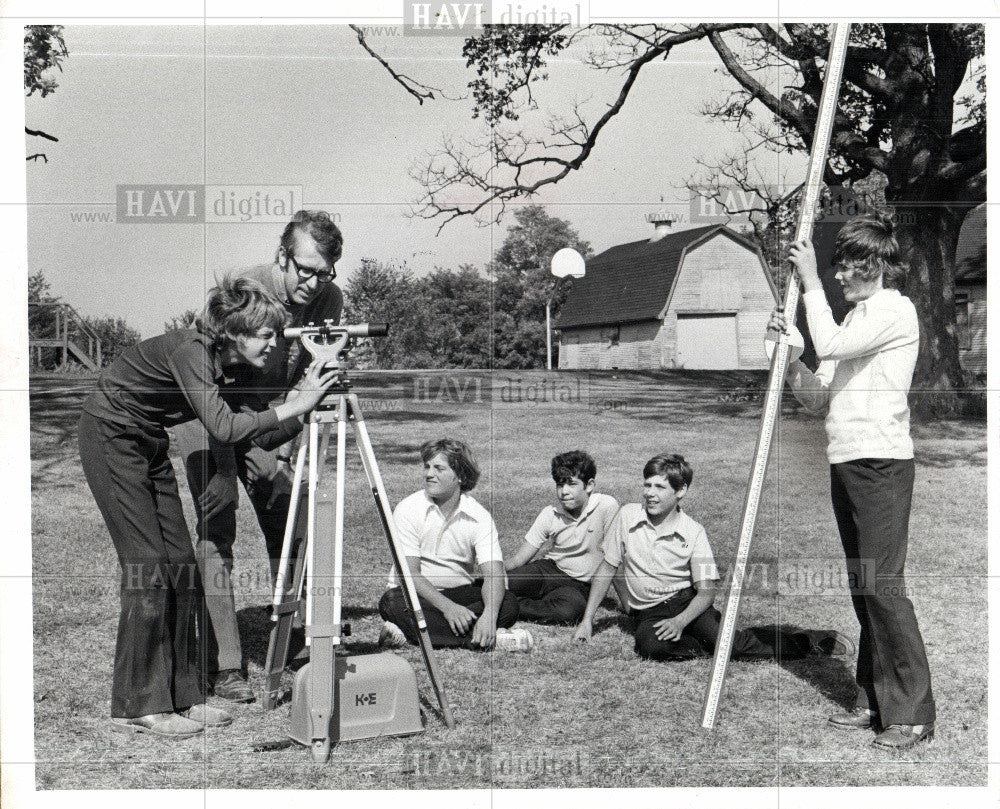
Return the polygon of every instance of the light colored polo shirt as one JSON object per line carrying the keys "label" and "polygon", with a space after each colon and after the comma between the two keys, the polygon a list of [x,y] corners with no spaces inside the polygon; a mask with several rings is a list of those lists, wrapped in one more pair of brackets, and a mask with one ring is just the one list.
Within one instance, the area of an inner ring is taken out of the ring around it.
{"label": "light colored polo shirt", "polygon": [[553,561],[562,572],[579,581],[589,582],[603,558],[602,546],[605,535],[619,508],[619,502],[608,494],[592,493],[579,516],[574,518],[560,505],[548,505],[541,511],[525,536],[525,542],[538,549],[550,541],[554,544],[543,558]]}
{"label": "light colored polo shirt", "polygon": [[910,300],[893,289],[883,289],[856,305],[838,327],[822,290],[814,290],[803,294],[809,329],[820,363],[814,375],[802,362],[790,364],[788,380],[796,396],[808,409],[818,411],[828,407],[825,425],[828,439],[828,459],[831,464],[867,458],[913,459],[913,445],[909,429],[909,411],[907,398],[919,350],[919,325],[915,308]]}
{"label": "light colored polo shirt", "polygon": [[630,503],[622,506],[612,523],[604,542],[604,559],[615,568],[624,565],[624,575],[628,596],[629,607],[633,609],[648,609],[699,581],[718,580],[719,576],[712,551],[703,527],[683,512],[675,509],[659,526],[654,526],[649,520],[644,507],[638,503]]}
{"label": "light colored polo shirt", "polygon": [[[496,526],[489,512],[467,493],[462,493],[456,511],[447,520],[440,509],[424,490],[420,490],[400,501],[393,513],[401,553],[405,557],[421,557],[420,573],[439,589],[447,589],[472,583],[476,577],[475,567],[493,561],[502,563],[502,555]],[[390,574],[388,587],[400,586],[394,567]]]}

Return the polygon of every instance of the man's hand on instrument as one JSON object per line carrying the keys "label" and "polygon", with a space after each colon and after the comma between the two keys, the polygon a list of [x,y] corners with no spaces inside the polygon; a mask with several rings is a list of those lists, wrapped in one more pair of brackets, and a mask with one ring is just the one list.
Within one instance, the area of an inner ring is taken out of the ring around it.
{"label": "man's hand on instrument", "polygon": [[209,480],[199,499],[199,505],[203,519],[207,521],[224,511],[230,506],[236,507],[239,499],[238,492],[237,477],[234,472],[227,472],[217,471]]}
{"label": "man's hand on instrument", "polygon": [[816,256],[812,242],[808,238],[792,243],[789,250],[789,258],[796,271],[806,292],[822,288],[818,274]]}

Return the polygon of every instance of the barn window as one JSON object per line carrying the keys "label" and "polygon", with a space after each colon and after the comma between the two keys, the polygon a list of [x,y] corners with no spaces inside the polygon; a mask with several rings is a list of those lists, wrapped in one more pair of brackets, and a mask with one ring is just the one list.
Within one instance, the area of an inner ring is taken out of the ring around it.
{"label": "barn window", "polygon": [[965,292],[955,292],[955,301],[957,336],[959,348],[963,350],[971,350],[972,346],[972,331],[970,327],[969,310],[969,295]]}
{"label": "barn window", "polygon": [[606,344],[606,347],[610,347],[618,345],[620,341],[620,326],[616,325],[615,326],[603,327],[601,333],[601,341]]}

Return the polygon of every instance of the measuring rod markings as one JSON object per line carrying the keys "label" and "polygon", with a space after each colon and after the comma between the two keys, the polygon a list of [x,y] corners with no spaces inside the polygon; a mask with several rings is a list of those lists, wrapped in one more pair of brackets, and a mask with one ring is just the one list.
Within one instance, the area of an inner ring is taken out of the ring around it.
{"label": "measuring rod markings", "polygon": [[[785,335],[780,335],[773,354],[761,426],[745,501],[738,548],[725,610],[716,645],[712,673],[703,708],[702,728],[713,729],[723,688],[733,641],[747,563],[763,487],[773,434],[779,413],[782,387],[788,363],[789,346]],[[831,26],[831,42],[813,142],[795,237],[796,241],[811,237],[834,121],[838,96],[850,31],[848,24]],[[789,277],[784,304],[786,320],[793,324],[799,296],[797,276]]]}

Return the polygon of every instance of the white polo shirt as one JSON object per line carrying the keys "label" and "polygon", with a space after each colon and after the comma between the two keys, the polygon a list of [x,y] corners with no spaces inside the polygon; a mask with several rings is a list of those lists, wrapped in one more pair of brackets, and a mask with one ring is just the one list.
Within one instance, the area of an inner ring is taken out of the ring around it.
{"label": "white polo shirt", "polygon": [[802,362],[790,364],[788,380],[796,396],[808,409],[818,411],[829,406],[825,424],[828,439],[828,459],[831,464],[866,458],[913,459],[913,445],[909,429],[909,411],[907,398],[919,350],[919,325],[915,308],[910,300],[893,289],[883,289],[858,304],[847,314],[842,325],[837,326],[823,291],[816,290],[803,294],[809,329],[820,363],[814,375]]}
{"label": "white polo shirt", "polygon": [[648,609],[698,581],[719,580],[719,575],[704,527],[677,508],[658,526],[652,525],[642,504],[631,503],[622,506],[612,523],[604,543],[604,559],[614,567],[624,566],[624,575],[630,609]]}
{"label": "white polo shirt", "polygon": [[[420,573],[439,589],[447,589],[472,583],[476,577],[475,566],[494,561],[502,563],[502,555],[496,526],[489,512],[467,493],[462,493],[456,511],[447,520],[440,509],[424,490],[420,490],[400,501],[393,513],[401,553],[406,557],[420,556]],[[387,582],[389,587],[400,586],[394,567]]]}
{"label": "white polo shirt", "polygon": [[589,582],[603,558],[602,546],[605,535],[619,508],[619,503],[614,497],[600,493],[592,493],[579,516],[574,518],[560,505],[548,505],[542,510],[525,536],[525,542],[538,549],[551,540],[554,544],[543,558],[553,561],[560,570],[578,581]]}

